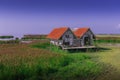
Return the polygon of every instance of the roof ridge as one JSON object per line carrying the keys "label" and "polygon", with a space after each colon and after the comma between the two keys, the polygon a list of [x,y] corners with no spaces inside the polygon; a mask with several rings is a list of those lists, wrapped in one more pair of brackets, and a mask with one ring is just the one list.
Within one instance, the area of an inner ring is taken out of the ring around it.
{"label": "roof ridge", "polygon": [[54,39],[58,39],[70,28],[68,27],[60,27],[58,28],[54,28],[51,33],[46,37],[48,38]]}
{"label": "roof ridge", "polygon": [[76,37],[80,38],[91,28],[85,27],[81,28],[78,28],[74,31],[73,31],[76,36]]}

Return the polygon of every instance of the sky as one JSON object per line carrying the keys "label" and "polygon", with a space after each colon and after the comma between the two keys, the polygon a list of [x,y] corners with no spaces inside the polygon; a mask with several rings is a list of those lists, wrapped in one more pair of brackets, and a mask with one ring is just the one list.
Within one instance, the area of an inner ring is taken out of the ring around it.
{"label": "sky", "polygon": [[20,37],[24,35],[25,34],[48,34],[54,28],[58,27],[67,26],[71,28],[84,27],[90,27],[95,34],[120,34],[120,0],[0,0],[0,35],[12,35]]}

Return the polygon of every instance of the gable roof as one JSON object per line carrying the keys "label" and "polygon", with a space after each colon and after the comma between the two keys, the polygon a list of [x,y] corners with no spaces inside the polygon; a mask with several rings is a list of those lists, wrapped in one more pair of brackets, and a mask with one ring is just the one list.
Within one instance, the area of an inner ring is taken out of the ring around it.
{"label": "gable roof", "polygon": [[75,35],[77,38],[81,38],[90,28],[85,27],[83,28],[79,28],[74,31],[73,31]]}
{"label": "gable roof", "polygon": [[58,28],[53,29],[53,31],[49,34],[48,34],[47,38],[54,39],[58,39],[56,40],[60,39],[60,37],[70,28],[66,27],[62,27]]}

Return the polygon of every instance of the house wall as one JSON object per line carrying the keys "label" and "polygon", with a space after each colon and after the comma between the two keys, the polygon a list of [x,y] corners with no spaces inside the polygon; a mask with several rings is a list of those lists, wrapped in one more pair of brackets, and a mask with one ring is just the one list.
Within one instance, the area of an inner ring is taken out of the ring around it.
{"label": "house wall", "polygon": [[53,39],[51,39],[50,43],[54,45],[58,45],[58,41]]}
{"label": "house wall", "polygon": [[75,46],[81,46],[80,39],[74,39],[73,43],[73,46],[77,47]]}
{"label": "house wall", "polygon": [[63,42],[62,40],[57,40],[51,39],[50,43],[57,46],[61,45]]}
{"label": "house wall", "polygon": [[73,44],[74,39],[75,37],[71,30],[67,29],[69,30],[65,32],[62,37],[62,44],[65,42],[69,42],[69,45],[72,46]]}
{"label": "house wall", "polygon": [[86,45],[85,44],[84,45],[85,37],[89,37],[90,39],[90,45],[93,45],[93,36],[94,36],[90,30],[87,32],[86,32],[80,40],[82,40],[80,42],[81,46],[82,46]]}

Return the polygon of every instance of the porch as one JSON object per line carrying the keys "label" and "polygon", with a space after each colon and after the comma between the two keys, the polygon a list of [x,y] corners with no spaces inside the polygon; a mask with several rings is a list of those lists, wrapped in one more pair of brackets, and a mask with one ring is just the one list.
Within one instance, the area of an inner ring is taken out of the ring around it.
{"label": "porch", "polygon": [[60,47],[64,50],[68,50],[79,49],[95,49],[97,47],[95,46],[83,46],[71,47],[66,46],[62,46]]}

